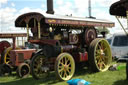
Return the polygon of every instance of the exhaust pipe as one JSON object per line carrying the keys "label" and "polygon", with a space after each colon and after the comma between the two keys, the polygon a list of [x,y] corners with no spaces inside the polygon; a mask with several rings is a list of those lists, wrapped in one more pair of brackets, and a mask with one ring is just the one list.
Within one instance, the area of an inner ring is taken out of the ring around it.
{"label": "exhaust pipe", "polygon": [[46,13],[50,14],[54,14],[53,5],[53,0],[47,0],[47,12]]}

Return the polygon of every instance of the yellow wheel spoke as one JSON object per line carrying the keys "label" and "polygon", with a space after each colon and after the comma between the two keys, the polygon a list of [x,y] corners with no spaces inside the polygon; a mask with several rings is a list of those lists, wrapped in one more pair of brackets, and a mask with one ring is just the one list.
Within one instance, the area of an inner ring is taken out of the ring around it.
{"label": "yellow wheel spoke", "polygon": [[105,43],[101,42],[101,47],[102,51],[104,48],[104,44]]}
{"label": "yellow wheel spoke", "polygon": [[64,72],[64,77],[66,78],[68,76],[65,70]]}
{"label": "yellow wheel spoke", "polygon": [[59,69],[59,72],[61,72],[65,69],[63,67]]}
{"label": "yellow wheel spoke", "polygon": [[58,73],[61,75],[59,76],[63,77],[63,71],[62,71]]}
{"label": "yellow wheel spoke", "polygon": [[106,66],[106,65],[103,61],[102,63],[104,66],[105,68]]}
{"label": "yellow wheel spoke", "polygon": [[97,61],[99,58],[100,60],[100,56],[96,56]]}
{"label": "yellow wheel spoke", "polygon": [[70,73],[69,68],[67,70],[68,73]]}
{"label": "yellow wheel spoke", "polygon": [[101,69],[101,63],[98,64],[99,69]]}
{"label": "yellow wheel spoke", "polygon": [[100,50],[96,50],[96,55],[100,55],[101,54]]}
{"label": "yellow wheel spoke", "polygon": [[64,65],[61,61],[60,64],[64,66]]}
{"label": "yellow wheel spoke", "polygon": [[9,64],[10,61],[5,62],[8,64]]}
{"label": "yellow wheel spoke", "polygon": [[107,48],[106,46],[104,49],[104,53],[107,49]]}
{"label": "yellow wheel spoke", "polygon": [[65,66],[67,61],[66,58],[65,56],[65,58]]}
{"label": "yellow wheel spoke", "polygon": [[10,53],[6,54],[10,57],[11,56]]}
{"label": "yellow wheel spoke", "polygon": [[98,45],[99,49],[102,49],[100,45]]}
{"label": "yellow wheel spoke", "polygon": [[98,61],[98,64],[102,63],[101,62],[101,57]]}
{"label": "yellow wheel spoke", "polygon": [[10,57],[5,58],[8,59],[10,59]]}
{"label": "yellow wheel spoke", "polygon": [[69,60],[68,57],[65,62],[65,65],[67,65]]}

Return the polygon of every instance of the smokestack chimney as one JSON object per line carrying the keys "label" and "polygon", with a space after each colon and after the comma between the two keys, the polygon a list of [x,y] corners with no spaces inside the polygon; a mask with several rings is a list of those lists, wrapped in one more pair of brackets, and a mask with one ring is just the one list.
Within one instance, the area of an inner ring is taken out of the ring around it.
{"label": "smokestack chimney", "polygon": [[47,0],[47,12],[46,13],[50,14],[54,14],[53,5],[53,0]]}

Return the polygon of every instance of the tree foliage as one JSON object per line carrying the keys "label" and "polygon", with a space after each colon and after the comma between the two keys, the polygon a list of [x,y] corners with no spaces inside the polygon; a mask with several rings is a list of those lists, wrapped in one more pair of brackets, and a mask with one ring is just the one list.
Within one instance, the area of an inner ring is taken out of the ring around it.
{"label": "tree foliage", "polygon": [[101,27],[97,27],[96,29],[99,35],[100,34],[102,33],[100,32],[106,32],[104,33],[108,34],[111,32],[105,27],[106,28]]}

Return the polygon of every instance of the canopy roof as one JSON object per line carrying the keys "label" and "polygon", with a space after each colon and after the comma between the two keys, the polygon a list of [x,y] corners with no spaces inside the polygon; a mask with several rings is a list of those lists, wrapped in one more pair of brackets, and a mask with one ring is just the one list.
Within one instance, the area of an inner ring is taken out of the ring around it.
{"label": "canopy roof", "polygon": [[113,15],[117,16],[126,17],[126,12],[128,9],[128,0],[120,0],[120,1],[113,3],[110,8],[110,14]]}
{"label": "canopy roof", "polygon": [[32,19],[36,19],[36,21],[38,21],[42,24],[52,24],[67,25],[72,25],[87,26],[96,26],[113,27],[114,25],[114,23],[110,21],[106,20],[95,19],[89,18],[76,17],[68,16],[56,15],[44,13],[43,14],[35,12],[29,12],[31,13],[27,13],[20,16],[16,19],[15,24],[16,27],[26,27],[26,23],[30,24],[29,25],[29,27],[33,26],[31,25],[35,23],[31,22]]}
{"label": "canopy roof", "polygon": [[0,33],[0,38],[7,38],[20,37],[27,37],[27,33]]}

